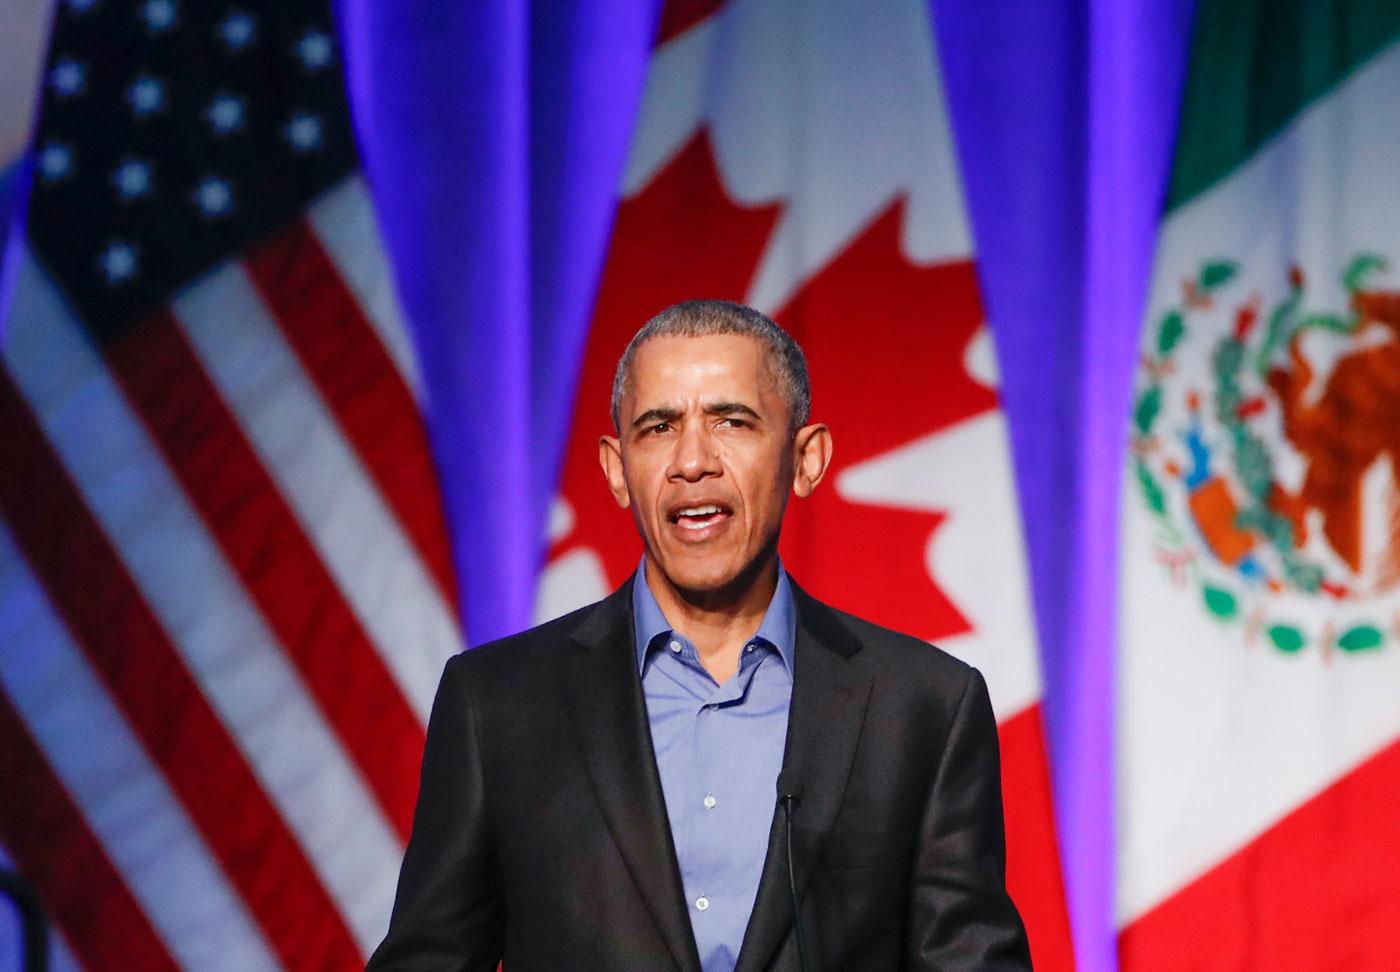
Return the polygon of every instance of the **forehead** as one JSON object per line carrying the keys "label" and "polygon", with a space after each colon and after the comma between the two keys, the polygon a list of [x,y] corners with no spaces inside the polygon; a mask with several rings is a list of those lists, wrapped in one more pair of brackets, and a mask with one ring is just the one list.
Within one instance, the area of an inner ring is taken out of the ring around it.
{"label": "forehead", "polygon": [[665,335],[649,339],[637,349],[632,363],[630,392],[634,399],[669,398],[742,393],[750,397],[759,397],[772,386],[766,345],[757,338],[743,334],[716,334],[695,336]]}

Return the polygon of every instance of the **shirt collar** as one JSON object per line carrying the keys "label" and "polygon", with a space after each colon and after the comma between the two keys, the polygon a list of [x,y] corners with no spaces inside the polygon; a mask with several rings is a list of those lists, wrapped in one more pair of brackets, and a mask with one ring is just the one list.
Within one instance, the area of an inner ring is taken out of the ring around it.
{"label": "shirt collar", "polygon": [[[788,576],[780,561],[775,591],[754,638],[766,642],[778,652],[789,672],[793,671],[796,619],[795,605]],[[665,617],[646,580],[644,555],[634,581],[632,598],[636,652],[639,671],[643,668],[649,648],[661,634],[672,634],[673,628]]]}

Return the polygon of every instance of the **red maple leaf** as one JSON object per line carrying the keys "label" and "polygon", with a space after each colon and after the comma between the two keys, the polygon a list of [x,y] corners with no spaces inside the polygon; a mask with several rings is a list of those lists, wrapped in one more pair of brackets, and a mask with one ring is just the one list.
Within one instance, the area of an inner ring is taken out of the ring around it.
{"label": "red maple leaf", "polygon": [[[806,348],[815,392],[815,414],[830,424],[838,446],[829,478],[813,497],[790,505],[782,555],[795,577],[813,592],[874,621],[930,639],[970,630],[967,622],[927,573],[924,552],[942,514],[849,501],[838,493],[834,481],[846,469],[997,405],[994,393],[969,379],[961,362],[965,347],[982,320],[973,265],[967,260],[933,266],[913,266],[899,246],[905,206],[897,201],[825,268],[811,278],[777,316]],[[582,547],[598,554],[609,584],[619,584],[634,568],[642,550],[636,533],[608,494],[597,461],[597,436],[610,431],[609,398],[613,368],[626,343],[639,325],[668,304],[698,296],[743,300],[780,214],[780,206],[746,207],[735,204],[724,191],[706,132],[699,133],[642,192],[620,204],[589,336],[560,490],[575,514],[575,527],[551,550],[551,561]]]}
{"label": "red maple leaf", "polygon": [[842,471],[997,406],[996,393],[970,379],[963,364],[964,351],[983,320],[975,272],[971,260],[924,266],[909,263],[900,246],[905,206],[901,199],[891,206],[828,266],[811,278],[776,317],[804,346],[808,357],[814,397],[813,417],[830,425],[836,448],[827,480],[810,498],[790,504],[781,545],[786,566],[814,593],[870,620],[931,640],[969,631],[969,624],[931,578],[925,564],[925,551],[944,514],[849,501],[835,488]]}
{"label": "red maple leaf", "polygon": [[637,566],[642,547],[634,529],[608,493],[597,457],[598,437],[612,432],[609,405],[614,368],[629,339],[641,325],[665,307],[682,300],[703,297],[743,300],[779,215],[781,206],[746,207],[735,204],[723,190],[707,132],[698,133],[641,193],[620,203],[588,339],[559,492],[575,512],[575,528],[551,550],[551,561],[577,548],[589,548],[599,555],[610,585],[619,584]]}

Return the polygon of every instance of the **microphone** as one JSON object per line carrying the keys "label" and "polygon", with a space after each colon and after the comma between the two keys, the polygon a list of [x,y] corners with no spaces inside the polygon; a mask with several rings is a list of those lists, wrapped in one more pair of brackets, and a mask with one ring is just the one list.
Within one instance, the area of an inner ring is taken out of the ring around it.
{"label": "microphone", "polygon": [[785,820],[786,853],[790,892],[794,914],[794,920],[800,971],[809,972],[805,933],[800,907],[795,871],[793,848],[793,824],[795,808],[800,796],[800,787],[789,784],[784,774],[780,773],[777,786],[779,803],[783,808]]}

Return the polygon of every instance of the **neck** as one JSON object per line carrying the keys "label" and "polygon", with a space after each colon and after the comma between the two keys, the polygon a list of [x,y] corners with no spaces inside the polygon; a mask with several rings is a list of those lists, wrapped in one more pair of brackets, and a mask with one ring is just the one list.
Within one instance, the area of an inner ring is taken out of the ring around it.
{"label": "neck", "polygon": [[645,565],[645,580],[663,613],[674,629],[694,643],[703,663],[720,684],[737,671],[739,657],[744,644],[757,632],[776,590],[778,575],[777,553],[762,557],[722,589],[695,591],[679,588],[663,575],[649,557]]}

